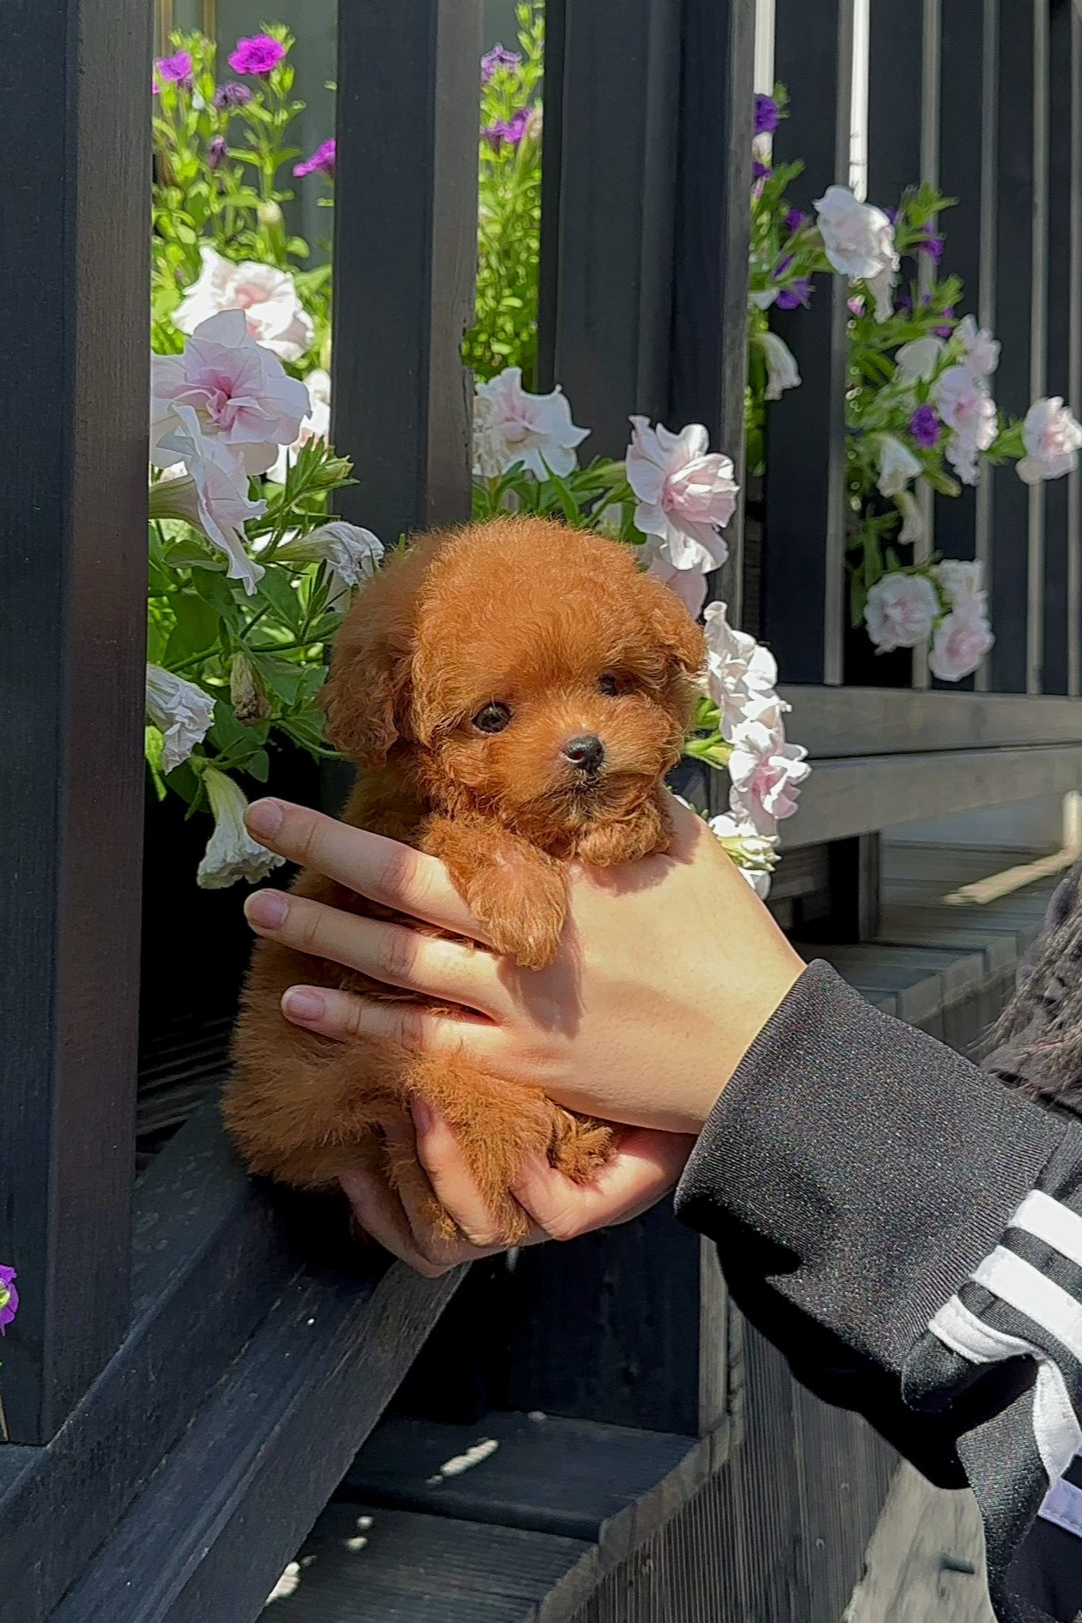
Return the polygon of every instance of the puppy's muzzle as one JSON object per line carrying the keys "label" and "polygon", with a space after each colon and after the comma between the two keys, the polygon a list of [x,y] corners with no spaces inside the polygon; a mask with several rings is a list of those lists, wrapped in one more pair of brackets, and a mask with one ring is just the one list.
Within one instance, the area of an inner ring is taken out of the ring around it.
{"label": "puppy's muzzle", "polygon": [[565,760],[585,779],[596,779],[600,773],[605,761],[605,748],[600,738],[594,734],[576,736],[566,742],[562,752]]}

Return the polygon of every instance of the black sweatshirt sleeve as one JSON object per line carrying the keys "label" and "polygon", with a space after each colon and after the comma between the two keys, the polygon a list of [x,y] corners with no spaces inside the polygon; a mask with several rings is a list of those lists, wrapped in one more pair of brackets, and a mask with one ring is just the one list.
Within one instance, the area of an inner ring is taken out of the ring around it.
{"label": "black sweatshirt sleeve", "polygon": [[811,965],[745,1058],[703,1131],[677,1193],[678,1216],[716,1241],[734,1299],[752,1322],[788,1356],[797,1376],[827,1400],[858,1410],[924,1472],[942,1485],[972,1484],[985,1519],[993,1600],[1002,1619],[1024,1623],[1050,1615],[1020,1596],[1007,1569],[1039,1511],[1051,1521],[1082,1508],[1082,1491],[1068,1479],[1082,1435],[1082,1128],[1023,1100],[936,1041],[872,1009],[823,962]]}

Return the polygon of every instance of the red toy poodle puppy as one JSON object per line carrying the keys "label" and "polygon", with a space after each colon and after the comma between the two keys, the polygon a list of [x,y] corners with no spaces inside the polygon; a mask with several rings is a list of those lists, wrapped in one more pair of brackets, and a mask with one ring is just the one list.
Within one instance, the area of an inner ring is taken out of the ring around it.
{"label": "red toy poodle puppy", "polygon": [[[440,857],[492,945],[525,968],[538,969],[554,957],[565,921],[565,864],[625,864],[667,846],[663,780],[680,755],[705,654],[701,632],[670,590],[642,573],[627,545],[523,515],[421,538],[385,566],[350,610],[338,638],[324,699],[332,742],[360,768],[344,819]],[[612,1149],[610,1128],[560,1110],[543,1095],[446,1056],[424,1056],[373,1038],[342,1046],[291,1026],[279,1010],[282,992],[298,982],[337,986],[380,997],[411,997],[266,939],[256,945],[235,1038],[235,1069],[223,1100],[227,1123],[251,1170],[311,1189],[333,1186],[343,1170],[381,1167],[398,1187],[425,1177],[409,1153],[385,1143],[384,1128],[402,1121],[412,1097],[424,1098],[448,1120],[509,1244],[523,1236],[527,1221],[509,1191],[525,1158],[541,1153],[573,1179],[587,1182]],[[374,912],[372,905],[316,874],[303,872],[296,891],[342,909]],[[447,1231],[449,1219],[432,1208],[432,1222]]]}

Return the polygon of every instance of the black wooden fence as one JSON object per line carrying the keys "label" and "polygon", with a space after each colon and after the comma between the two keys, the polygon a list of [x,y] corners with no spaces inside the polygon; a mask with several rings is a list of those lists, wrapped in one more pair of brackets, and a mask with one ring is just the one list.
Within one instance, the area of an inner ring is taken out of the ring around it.
{"label": "black wooden fence", "polygon": [[[248,1623],[409,1370],[457,1286],[329,1255],[318,1209],[251,1189],[225,1147],[211,1099],[135,1181],[147,373],[146,368],[149,0],[10,0],[0,19],[4,479],[0,914],[8,945],[0,972],[0,1259],[18,1266],[24,1303],[0,1371],[11,1445],[0,1449],[0,1595],[17,1623]],[[953,554],[987,560],[998,641],[985,692],[951,693],[844,687],[842,399],[844,288],[790,324],[805,383],[771,418],[769,483],[745,552],[735,520],[721,592],[748,610],[778,654],[800,737],[818,760],[777,891],[781,913],[856,940],[875,931],[878,832],[900,821],[1073,789],[1082,781],[1079,480],[1027,493],[1008,470],[967,501],[936,506],[937,539]],[[541,370],[563,384],[601,453],[621,451],[629,412],[703,423],[738,462],[742,432],[753,7],[744,0],[549,0]],[[801,1444],[779,1434],[780,1395],[740,1453],[739,1332],[713,1258],[661,1211],[617,1234],[532,1256],[513,1278],[493,1267],[468,1283],[490,1319],[466,1315],[414,1377],[402,1408],[453,1418],[488,1406],[549,1412],[654,1438],[707,1442],[691,1477],[662,1496],[658,1525],[738,1449],[709,1514],[689,1507],[689,1550],[708,1567],[703,1526],[738,1540],[740,1553],[680,1614],[773,1618],[837,1616],[875,1504],[837,1522],[825,1513],[833,1465],[796,1492]],[[340,8],[334,436],[359,465],[349,513],[383,533],[465,517],[469,504],[469,384],[457,361],[470,303],[475,217],[480,0],[356,0]],[[1018,412],[1038,390],[1080,399],[1082,58],[1075,0],[974,0],[967,6],[872,0],[871,192],[927,176],[961,197],[950,248],[981,314],[1004,338],[1001,402]],[[844,0],[777,0],[777,74],[790,85],[807,200],[847,174],[851,10]],[[176,962],[180,1031],[172,1072],[207,1062],[186,962],[206,950],[198,910],[174,911],[167,871],[150,866],[143,963]],[[831,1417],[808,1419],[818,1462],[851,1458]],[[822,1520],[829,1572],[808,1555]],[[878,1455],[856,1474],[867,1487],[883,1475]]]}

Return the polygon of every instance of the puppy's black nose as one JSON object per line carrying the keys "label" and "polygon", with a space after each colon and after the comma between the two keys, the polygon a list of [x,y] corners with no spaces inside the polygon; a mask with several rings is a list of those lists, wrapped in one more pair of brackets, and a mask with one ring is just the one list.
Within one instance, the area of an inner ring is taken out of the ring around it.
{"label": "puppy's black nose", "polygon": [[571,739],[564,746],[563,753],[566,760],[586,775],[597,776],[604,762],[605,752],[602,742],[596,735],[582,735]]}

